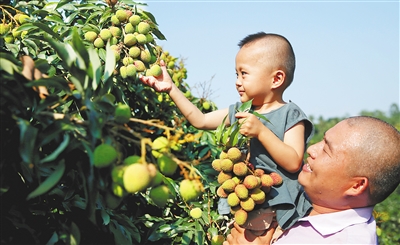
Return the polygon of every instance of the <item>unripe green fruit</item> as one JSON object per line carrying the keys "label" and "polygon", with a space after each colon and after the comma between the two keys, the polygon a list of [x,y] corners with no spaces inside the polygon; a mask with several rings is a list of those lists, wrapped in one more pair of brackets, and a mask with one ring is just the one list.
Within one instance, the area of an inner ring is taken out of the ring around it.
{"label": "unripe green fruit", "polygon": [[93,163],[95,167],[100,168],[106,167],[110,165],[115,162],[117,158],[117,154],[118,154],[116,150],[113,146],[106,144],[100,144],[94,149],[93,156]]}
{"label": "unripe green fruit", "polygon": [[152,34],[150,33],[146,33],[148,34],[145,34],[147,41],[147,43],[150,43],[154,41],[154,38]]}
{"label": "unripe green fruit", "polygon": [[135,65],[138,72],[142,72],[146,70],[145,64],[140,60],[136,60],[135,62],[134,60],[134,65]]}
{"label": "unripe green fruit", "polygon": [[242,155],[242,154],[239,148],[235,147],[232,147],[228,149],[227,153],[228,157],[231,161],[235,163],[239,161],[240,159],[241,161]]}
{"label": "unripe green fruit", "polygon": [[139,15],[133,15],[129,17],[129,23],[133,25],[134,26],[138,25],[140,23],[141,19]]}
{"label": "unripe green fruit", "polygon": [[211,240],[211,245],[222,245],[225,240],[224,236],[222,235],[216,235],[212,237]]}
{"label": "unripe green fruit", "polygon": [[245,199],[240,201],[240,205],[242,208],[244,210],[248,212],[252,211],[254,209],[255,205],[255,203],[253,199],[249,197]]}
{"label": "unripe green fruit", "polygon": [[235,222],[239,225],[243,225],[245,224],[247,220],[248,214],[245,210],[241,209],[237,211],[236,211],[234,215],[235,219]]}
{"label": "unripe green fruit", "polygon": [[127,23],[124,28],[125,32],[125,33],[129,34],[130,33],[134,33],[135,29],[135,28],[131,23]]}
{"label": "unripe green fruit", "polygon": [[142,191],[146,189],[149,185],[151,181],[150,175],[147,166],[143,164],[133,164],[126,167],[123,178],[124,186],[127,192],[132,193],[134,193]]}
{"label": "unripe green fruit", "polygon": [[147,39],[145,35],[143,34],[137,34],[136,37],[138,43],[141,44],[145,44],[147,43]]}
{"label": "unripe green fruit", "polygon": [[111,172],[112,181],[118,184],[119,185],[123,185],[123,177],[126,166],[121,165],[119,166],[114,166]]}
{"label": "unripe green fruit", "polygon": [[121,37],[122,33],[122,32],[121,28],[115,26],[111,26],[109,29],[112,35],[112,36],[117,38]]}
{"label": "unripe green fruit", "polygon": [[202,104],[202,106],[205,110],[209,110],[211,106],[209,102],[208,101],[204,101]]}
{"label": "unripe green fruit", "polygon": [[122,78],[125,78],[123,79],[127,78],[127,67],[125,66],[121,66],[119,71]]}
{"label": "unripe green fruit", "polygon": [[22,14],[21,14],[18,19],[18,21],[21,25],[28,22],[30,18],[28,15]]}
{"label": "unripe green fruit", "polygon": [[146,22],[140,22],[138,25],[138,32],[141,34],[145,34],[149,33],[150,29],[150,25]]}
{"label": "unripe green fruit", "polygon": [[99,34],[99,36],[102,40],[103,38],[103,41],[108,41],[112,36],[111,31],[108,29],[102,29]]}
{"label": "unripe green fruit", "polygon": [[162,156],[157,159],[157,161],[159,168],[161,172],[162,173],[167,176],[171,176],[175,173],[178,166],[176,162],[168,156],[164,154]]}
{"label": "unripe green fruit", "polygon": [[124,10],[120,9],[116,11],[115,15],[118,19],[121,22],[125,22],[128,18],[128,14],[127,14],[126,10]]}
{"label": "unripe green fruit", "polygon": [[21,35],[21,31],[18,31],[18,27],[16,27],[11,30],[11,31],[14,38],[19,38]]}
{"label": "unripe green fruit", "polygon": [[140,59],[145,63],[149,63],[151,59],[151,55],[148,49],[144,49],[146,50],[142,50],[140,54]]}
{"label": "unripe green fruit", "polygon": [[130,77],[135,77],[137,73],[137,72],[136,68],[134,64],[129,64],[125,67],[127,67],[127,76]]}
{"label": "unripe green fruit", "polygon": [[150,190],[149,195],[150,199],[159,207],[165,207],[169,198],[170,198],[170,192],[167,186],[163,185],[159,185],[161,186],[154,187]]}
{"label": "unripe green fruit", "polygon": [[[160,185],[162,183],[163,183],[164,178],[164,174],[163,176],[156,168],[156,171],[154,175],[153,177],[152,175],[152,179],[150,185],[150,186],[154,187]],[[151,173],[150,167],[149,170]],[[152,165],[154,165],[153,163]]]}
{"label": "unripe green fruit", "polygon": [[140,162],[141,158],[141,157],[136,155],[132,155],[127,157],[126,157],[123,162],[124,165],[129,165],[137,163],[142,163]]}
{"label": "unripe green fruit", "polygon": [[111,18],[111,20],[112,24],[117,26],[121,25],[121,22],[116,15],[113,15]]}
{"label": "unripe green fruit", "polygon": [[122,62],[124,65],[125,66],[130,65],[128,64],[133,64],[134,61],[132,57],[124,57],[122,61]]}
{"label": "unripe green fruit", "polygon": [[235,192],[238,197],[243,200],[247,198],[249,193],[248,189],[242,184],[238,184],[235,188]]}
{"label": "unripe green fruit", "polygon": [[146,76],[152,76],[157,77],[161,75],[162,73],[161,67],[158,65],[153,65],[151,68],[146,70]]}
{"label": "unripe green fruit", "polygon": [[9,32],[10,30],[11,29],[9,24],[5,23],[1,23],[0,26],[0,35],[3,35]]}
{"label": "unripe green fruit", "polygon": [[126,35],[125,34],[124,40],[124,44],[129,47],[130,47],[136,44],[137,42],[137,40],[134,34],[130,33]]}
{"label": "unripe green fruit", "polygon": [[175,66],[175,62],[173,61],[169,61],[167,65],[168,68],[173,69]]}
{"label": "unripe green fruit", "polygon": [[94,42],[94,46],[97,48],[104,48],[105,44],[102,38],[98,37],[97,37]]}
{"label": "unripe green fruit", "polygon": [[130,107],[126,104],[119,103],[116,108],[115,111],[114,116],[114,120],[118,123],[123,124],[129,122],[129,120],[131,116],[131,112]]}
{"label": "unripe green fruit", "polygon": [[202,210],[200,208],[196,207],[196,208],[191,209],[189,214],[190,214],[191,217],[195,219],[201,218],[202,214]]}
{"label": "unripe green fruit", "polygon": [[119,40],[118,42],[118,38],[112,36],[109,40],[110,45],[114,45],[118,44]]}
{"label": "unripe green fruit", "polygon": [[9,34],[5,36],[4,39],[5,43],[13,43],[15,39],[14,38],[12,34]]}
{"label": "unripe green fruit", "polygon": [[123,197],[126,193],[123,187],[121,187],[123,186],[114,182],[112,184],[112,190],[114,195],[118,197]]}
{"label": "unripe green fruit", "polygon": [[159,136],[161,137],[157,137],[152,143],[152,149],[155,150],[162,152],[166,150],[168,148],[169,142],[167,138],[163,136]]}
{"label": "unripe green fruit", "polygon": [[140,56],[141,51],[139,47],[135,46],[134,46],[130,48],[129,51],[129,56],[133,57],[131,58],[136,58]]}
{"label": "unripe green fruit", "polygon": [[229,194],[227,198],[227,202],[229,206],[233,207],[238,205],[240,204],[240,200],[236,194],[236,193],[233,192]]}
{"label": "unripe green fruit", "polygon": [[233,162],[229,159],[222,159],[221,162],[220,167],[221,165],[221,169],[225,172],[231,172],[233,169]]}
{"label": "unripe green fruit", "polygon": [[200,195],[201,193],[199,189],[196,185],[197,183],[193,180],[185,179],[181,181],[179,189],[180,194],[184,201],[188,202],[197,199]]}

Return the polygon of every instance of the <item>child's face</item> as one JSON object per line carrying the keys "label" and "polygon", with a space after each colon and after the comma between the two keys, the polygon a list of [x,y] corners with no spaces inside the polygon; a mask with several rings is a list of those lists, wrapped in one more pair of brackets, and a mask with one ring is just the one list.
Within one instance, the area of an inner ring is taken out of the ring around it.
{"label": "child's face", "polygon": [[257,43],[253,44],[249,44],[242,47],[239,51],[236,57],[236,71],[237,77],[236,84],[236,88],[239,93],[241,102],[246,102],[252,99],[255,106],[265,104],[263,103],[268,103],[271,95],[271,86],[274,78],[272,66],[269,64],[265,48],[261,47]]}

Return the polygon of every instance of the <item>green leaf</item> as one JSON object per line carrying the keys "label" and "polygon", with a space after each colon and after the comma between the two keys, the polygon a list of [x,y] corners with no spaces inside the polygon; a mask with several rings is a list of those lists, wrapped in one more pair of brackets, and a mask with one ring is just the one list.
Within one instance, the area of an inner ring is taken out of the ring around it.
{"label": "green leaf", "polygon": [[64,134],[64,139],[62,143],[58,146],[56,150],[54,150],[51,154],[40,160],[40,163],[43,163],[55,160],[58,156],[59,154],[63,152],[66,147],[68,146],[70,137],[68,134]]}
{"label": "green leaf", "polygon": [[86,70],[90,61],[89,59],[89,55],[85,46],[83,42],[76,29],[75,27],[72,32],[72,43],[73,47],[76,52],[77,56],[77,62],[79,66],[80,69],[85,70]]}
{"label": "green leaf", "polygon": [[250,100],[246,102],[241,105],[237,110],[237,112],[249,112],[251,110],[252,104],[252,100]]}
{"label": "green leaf", "polygon": [[[116,63],[115,55],[113,50],[110,47],[109,41],[108,43],[107,41],[106,50],[106,57],[105,68],[103,77],[103,81],[105,82],[112,76],[115,69]],[[97,83],[96,86],[97,88]]]}
{"label": "green leaf", "polygon": [[59,181],[63,175],[65,170],[65,166],[64,159],[59,164],[52,174],[39,186],[27,196],[26,200],[36,197],[45,193],[55,186]]}
{"label": "green leaf", "polygon": [[39,27],[40,29],[46,32],[53,38],[57,39],[57,40],[62,42],[63,41],[60,36],[56,33],[48,26],[42,23],[37,21],[38,22],[32,22],[32,25]]}
{"label": "green leaf", "polygon": [[108,225],[110,222],[110,216],[103,208],[101,211],[101,216],[103,220],[103,225]]}
{"label": "green leaf", "polygon": [[3,57],[3,53],[1,53],[0,60],[0,65],[1,63],[0,70],[3,70],[10,74],[13,74],[14,72],[19,70],[19,67],[14,64],[13,62],[9,61],[9,59],[4,59]]}
{"label": "green leaf", "polygon": [[19,150],[22,160],[26,163],[32,163],[34,149],[35,147],[35,143],[38,132],[38,129],[30,125],[29,122],[24,120],[18,117],[17,121],[20,131],[20,143]]}

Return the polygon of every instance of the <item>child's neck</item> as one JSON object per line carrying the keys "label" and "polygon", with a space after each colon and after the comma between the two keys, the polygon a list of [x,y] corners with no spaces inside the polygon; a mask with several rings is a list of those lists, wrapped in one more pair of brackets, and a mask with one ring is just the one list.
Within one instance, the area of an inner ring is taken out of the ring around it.
{"label": "child's neck", "polygon": [[271,111],[275,110],[281,107],[286,104],[286,102],[282,100],[280,101],[274,100],[276,101],[268,102],[264,103],[260,105],[253,105],[253,110],[259,113],[267,113]]}

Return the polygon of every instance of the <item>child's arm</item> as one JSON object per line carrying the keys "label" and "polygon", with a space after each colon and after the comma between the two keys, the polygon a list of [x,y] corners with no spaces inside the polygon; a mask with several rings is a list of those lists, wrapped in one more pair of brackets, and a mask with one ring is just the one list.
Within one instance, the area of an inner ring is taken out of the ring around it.
{"label": "child's arm", "polygon": [[[210,130],[216,129],[220,125],[222,121],[228,113],[228,108],[214,111],[204,114],[193,104],[189,101],[174,83],[168,73],[165,65],[164,61],[160,61],[161,68],[163,72],[160,76],[156,77],[148,76],[139,76],[140,80],[145,84],[153,88],[158,92],[164,92],[168,93],[171,98],[175,103],[183,115],[190,123],[190,124],[199,129]],[[229,119],[227,118],[225,123],[228,124],[229,123]]]}
{"label": "child's arm", "polygon": [[276,162],[276,163],[287,171],[292,173],[297,172],[300,168],[302,163],[305,146],[304,142],[305,126],[303,121],[299,122],[285,132],[283,142],[254,115],[250,113],[239,112],[236,115],[240,123],[244,122],[240,129],[240,133],[246,136],[252,137],[256,137],[262,144]]}

